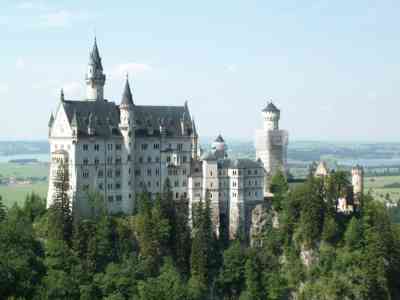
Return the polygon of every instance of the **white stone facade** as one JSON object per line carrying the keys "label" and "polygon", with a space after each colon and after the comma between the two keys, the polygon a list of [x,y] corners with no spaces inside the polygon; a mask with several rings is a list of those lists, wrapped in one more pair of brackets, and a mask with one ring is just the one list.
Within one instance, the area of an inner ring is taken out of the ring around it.
{"label": "white stone facade", "polygon": [[204,203],[207,196],[211,201],[212,217],[215,233],[220,236],[223,226],[230,239],[236,238],[239,234],[248,232],[247,231],[251,216],[248,212],[250,208],[257,204],[264,202],[264,171],[261,163],[247,159],[238,159],[234,160],[228,159],[225,151],[226,147],[219,137],[213,144],[213,150],[202,156],[200,161],[193,162],[191,175],[189,178],[189,207],[190,217],[193,217],[193,207],[200,202]]}
{"label": "white stone facade", "polygon": [[109,213],[133,213],[136,194],[145,191],[149,192],[154,196],[162,191],[165,181],[169,177],[175,199],[187,198],[187,183],[193,154],[197,158],[198,137],[186,103],[181,106],[146,106],[134,104],[129,83],[127,79],[121,103],[119,105],[104,99],[104,91],[105,77],[96,42],[91,53],[86,79],[87,87],[87,99],[80,101],[65,100],[63,91],[55,116],[51,116],[49,124],[49,139],[51,154],[50,178],[47,202],[48,208],[53,202],[55,173],[58,169],[61,152],[64,159],[68,161],[70,193],[74,214],[80,216],[90,216],[95,208],[90,198],[91,193],[100,194]]}

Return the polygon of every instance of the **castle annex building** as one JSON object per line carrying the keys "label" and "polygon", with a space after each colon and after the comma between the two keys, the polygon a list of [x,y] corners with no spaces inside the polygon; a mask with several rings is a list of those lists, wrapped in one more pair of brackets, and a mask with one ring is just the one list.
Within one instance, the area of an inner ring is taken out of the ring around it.
{"label": "castle annex building", "polygon": [[212,146],[212,150],[200,156],[200,150],[195,122],[191,116],[187,103],[181,106],[156,106],[140,105],[134,101],[128,78],[118,104],[104,98],[104,88],[106,81],[99,49],[95,40],[90,56],[85,80],[87,92],[85,100],[68,100],[62,90],[56,113],[51,115],[49,123],[49,138],[51,153],[50,179],[47,201],[47,207],[52,205],[56,193],[55,182],[61,165],[68,170],[69,182],[68,196],[70,197],[73,211],[75,216],[91,216],[93,207],[90,198],[91,191],[102,195],[109,213],[132,213],[135,205],[136,194],[148,191],[153,197],[162,191],[165,181],[169,179],[175,200],[189,202],[189,213],[193,205],[210,197],[215,230],[218,235],[221,227],[227,228],[230,238],[236,237],[240,230],[248,228],[251,224],[252,209],[258,205],[264,205],[268,195],[269,179],[278,170],[287,171],[286,158],[288,139],[287,132],[279,129],[280,110],[270,102],[261,113],[264,125],[256,134],[256,160],[244,159],[233,160],[228,157],[226,144],[222,136],[218,136]]}

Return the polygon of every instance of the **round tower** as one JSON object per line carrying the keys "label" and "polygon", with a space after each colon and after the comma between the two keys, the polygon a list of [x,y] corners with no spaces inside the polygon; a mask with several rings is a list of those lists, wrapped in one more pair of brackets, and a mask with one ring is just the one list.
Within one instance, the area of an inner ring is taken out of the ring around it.
{"label": "round tower", "polygon": [[93,101],[104,100],[104,88],[106,77],[103,72],[103,68],[101,59],[97,45],[96,39],[95,37],[93,49],[90,53],[88,68],[86,76],[87,94],[87,99]]}
{"label": "round tower", "polygon": [[218,159],[223,159],[227,157],[227,147],[225,142],[222,136],[220,135],[218,135],[218,136],[212,144],[212,150],[215,154]]}
{"label": "round tower", "polygon": [[351,171],[352,177],[353,194],[356,196],[362,195],[364,186],[364,171],[362,167],[358,165],[354,167],[353,167]]}
{"label": "round tower", "polygon": [[262,111],[264,123],[264,129],[267,130],[277,130],[279,129],[280,111],[272,102],[269,102],[268,104]]}

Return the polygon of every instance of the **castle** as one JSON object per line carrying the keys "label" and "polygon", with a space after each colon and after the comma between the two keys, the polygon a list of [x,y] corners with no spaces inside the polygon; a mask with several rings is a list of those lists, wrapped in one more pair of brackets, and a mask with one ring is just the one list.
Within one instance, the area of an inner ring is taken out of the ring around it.
{"label": "castle", "polygon": [[287,173],[287,155],[288,135],[286,131],[279,129],[280,111],[271,101],[261,112],[263,127],[256,131],[255,145],[256,151],[256,160],[244,159],[230,159],[227,154],[227,146],[221,134],[213,143],[211,151],[201,154],[197,129],[186,102],[181,106],[158,106],[140,105],[134,102],[130,85],[127,77],[119,105],[104,98],[104,88],[106,80],[96,38],[90,56],[85,80],[87,93],[85,99],[79,101],[66,99],[62,90],[56,113],[51,115],[49,123],[49,138],[51,158],[47,207],[51,206],[57,192],[56,186],[57,176],[61,165],[68,170],[68,196],[71,202],[73,212],[76,217],[89,217],[95,212],[91,194],[101,195],[106,209],[111,214],[123,213],[130,214],[134,211],[137,194],[148,192],[152,198],[163,191],[164,183],[169,180],[174,199],[178,201],[187,201],[189,208],[189,219],[191,220],[193,206],[210,198],[214,230],[217,235],[224,233],[232,239],[243,233],[248,234],[263,209],[270,202],[265,200],[272,196],[269,192],[270,178],[279,171]]}

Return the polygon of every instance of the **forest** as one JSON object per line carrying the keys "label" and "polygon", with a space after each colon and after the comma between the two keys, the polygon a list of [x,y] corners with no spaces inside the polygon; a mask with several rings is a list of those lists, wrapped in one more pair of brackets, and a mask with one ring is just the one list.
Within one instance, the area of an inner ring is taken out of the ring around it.
{"label": "forest", "polygon": [[398,225],[393,223],[385,206],[367,194],[362,197],[360,206],[353,214],[342,214],[337,211],[336,202],[347,183],[347,176],[342,172],[337,172],[325,180],[311,176],[305,182],[290,189],[283,174],[278,174],[272,178],[271,190],[274,194],[271,210],[277,217],[276,225],[268,222],[260,235],[255,237],[251,247],[244,235],[230,242],[222,233],[217,240],[211,220],[210,199],[194,207],[194,219],[189,223],[186,201],[174,201],[167,180],[163,192],[153,201],[146,192],[137,195],[134,215],[108,215],[102,197],[92,194],[93,217],[89,219],[75,219],[67,196],[68,182],[57,181],[57,193],[52,206],[46,210],[45,200],[31,193],[22,204],[6,209],[0,197],[0,299],[106,299],[110,300],[137,299],[287,299],[400,299],[400,233]]}

